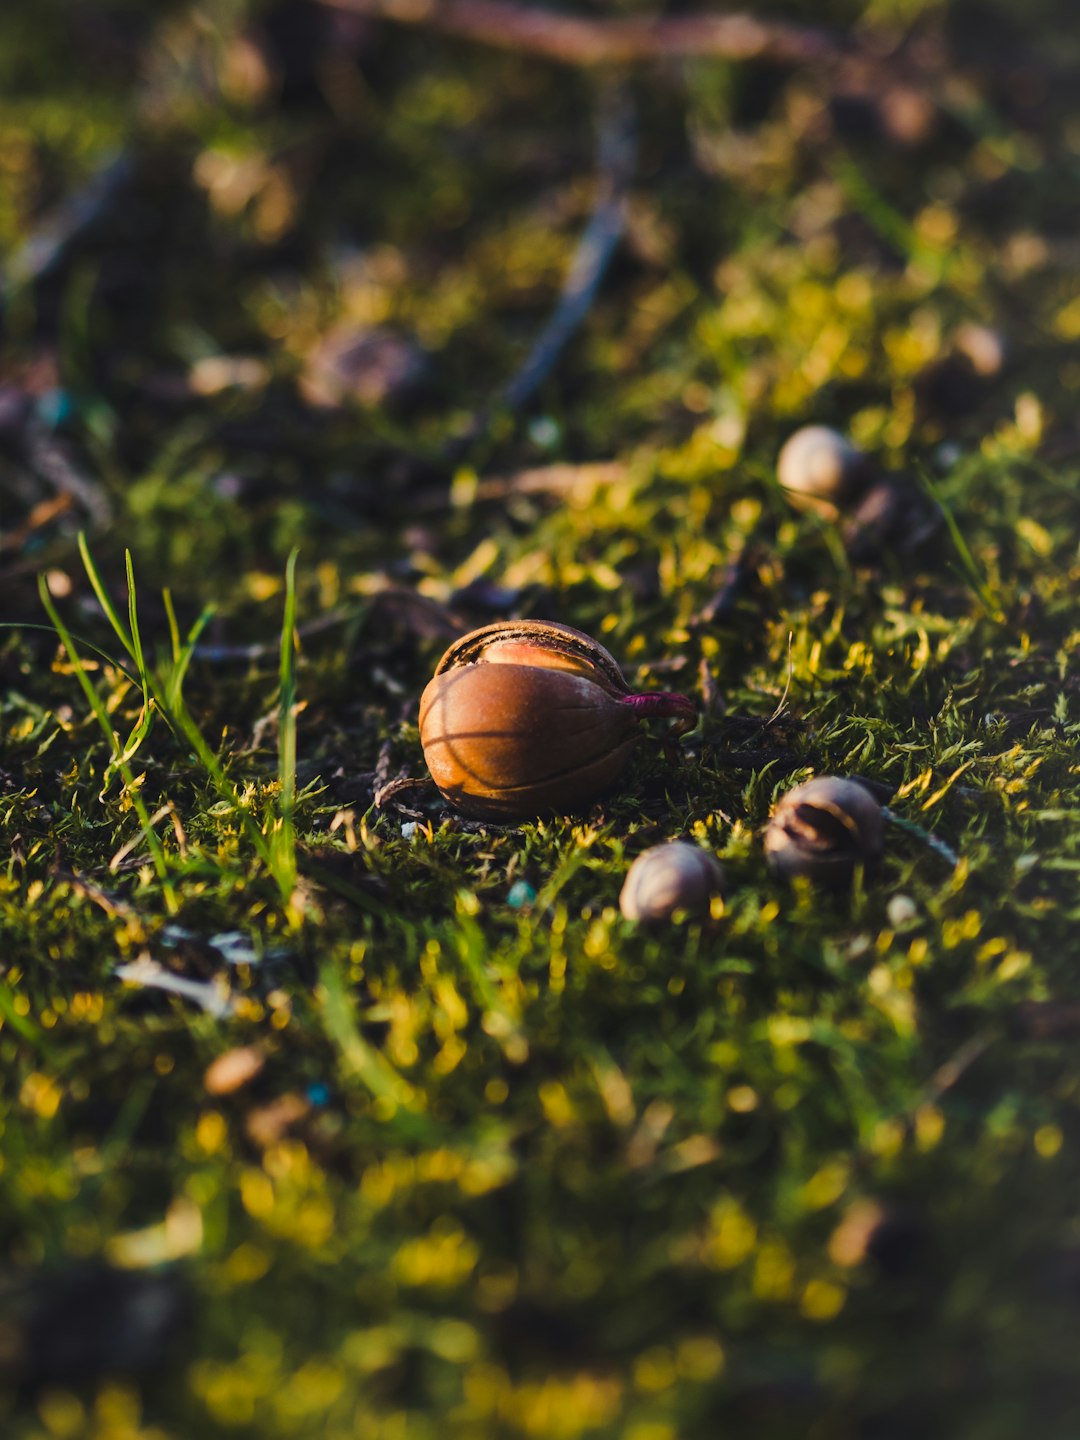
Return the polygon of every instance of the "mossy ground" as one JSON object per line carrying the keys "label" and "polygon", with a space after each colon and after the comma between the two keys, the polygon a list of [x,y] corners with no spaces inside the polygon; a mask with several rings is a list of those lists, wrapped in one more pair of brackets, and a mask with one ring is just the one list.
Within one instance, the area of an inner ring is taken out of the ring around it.
{"label": "mossy ground", "polygon": [[[1066,1440],[1080,1428],[1080,1060],[1077,600],[1076,245],[1080,137],[1075,20],[1065,3],[1015,27],[1005,8],[867,6],[866,24],[948,34],[975,59],[922,117],[880,88],[838,98],[818,74],[696,61],[631,76],[640,132],[629,236],[583,329],[528,414],[497,419],[451,474],[443,446],[499,390],[548,314],[591,201],[596,79],[391,27],[337,31],[315,6],[54,4],[0,15],[0,244],[10,263],[29,227],[119,148],[133,169],[111,212],[36,286],[8,284],[3,379],[35,394],[36,418],[2,442],[0,812],[8,857],[0,875],[0,1345],[9,1382],[0,1424],[11,1438],[199,1436],[680,1440],[727,1436]],[[504,613],[548,615],[596,634],[640,685],[685,689],[711,708],[677,760],[644,744],[621,791],[582,817],[504,828],[462,824],[422,790],[375,809],[375,785],[422,772],[414,702],[449,638]],[[915,554],[854,568],[832,526],[789,510],[772,477],[779,443],[806,420],[838,424],[892,469],[928,480],[952,520]],[[168,586],[184,632],[208,602],[218,608],[183,694],[225,776],[216,779],[158,713],[122,773],[36,594],[42,572],[121,740],[137,725],[141,700],[75,550],[78,526],[117,605],[126,604],[124,549],[131,550],[146,654],[169,671]],[[778,793],[810,773],[856,773],[887,788],[895,816],[883,865],[840,896],[777,884],[763,867],[759,832]],[[718,923],[638,931],[615,908],[625,866],[648,842],[692,835],[722,856],[732,889]],[[422,377],[384,405],[313,409],[298,388],[319,338],[339,323],[394,328],[428,352]],[[289,551],[299,546],[296,808],[283,816],[278,649]],[[1004,368],[984,379],[948,357],[963,321],[995,326],[1008,344]],[[176,1334],[159,1357],[139,1351],[138,1284],[161,1278]],[[487,482],[548,464],[620,461],[555,493]],[[258,1047],[262,1071],[231,1093],[208,1093],[206,1066],[236,1047]],[[148,958],[202,991],[211,1009],[116,976]],[[46,452],[67,458],[87,487],[49,519]],[[734,555],[745,582],[708,618]],[[853,27],[861,7],[838,4],[813,18]],[[156,819],[157,866],[134,801]]]}

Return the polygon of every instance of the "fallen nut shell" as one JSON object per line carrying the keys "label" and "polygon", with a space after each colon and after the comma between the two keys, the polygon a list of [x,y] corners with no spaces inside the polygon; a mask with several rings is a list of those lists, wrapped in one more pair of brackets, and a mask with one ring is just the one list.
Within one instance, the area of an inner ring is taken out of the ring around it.
{"label": "fallen nut shell", "polygon": [[880,860],[884,847],[884,818],[881,806],[864,786],[853,780],[835,777],[818,777],[790,791],[780,800],[765,832],[764,845],[768,866],[784,879],[802,875],[818,881],[841,883],[849,879],[857,865],[869,866]]}
{"label": "fallen nut shell", "polygon": [[640,720],[653,717],[672,718],[678,735],[693,727],[697,717],[692,701],[678,694],[632,694],[611,654],[595,640],[572,627],[536,620],[498,622],[465,635],[447,650],[420,700],[420,734],[426,762],[436,785],[450,804],[467,816],[480,819],[511,820],[583,808],[613,784],[623,770],[640,735]]}
{"label": "fallen nut shell", "polygon": [[899,476],[879,479],[865,491],[843,529],[843,540],[848,557],[857,564],[872,564],[888,551],[910,555],[929,539],[939,527],[942,512],[911,481]]}
{"label": "fallen nut shell", "polygon": [[620,908],[624,917],[633,921],[661,921],[670,919],[677,911],[684,911],[692,916],[703,917],[709,914],[712,897],[723,892],[724,874],[719,862],[707,851],[689,842],[673,841],[648,849],[636,858],[628,872],[620,894]]}
{"label": "fallen nut shell", "polygon": [[1004,369],[1008,356],[1008,346],[1004,336],[998,331],[989,326],[974,322],[965,322],[958,327],[953,337],[953,349],[967,359],[976,375],[985,380],[996,379]]}
{"label": "fallen nut shell", "polygon": [[828,519],[835,519],[841,508],[863,488],[869,474],[868,457],[836,430],[820,425],[810,425],[795,431],[784,444],[778,457],[777,474],[780,483],[794,504],[800,508],[814,511]]}
{"label": "fallen nut shell", "polygon": [[424,373],[426,356],[419,346],[407,337],[382,326],[360,327],[344,324],[330,331],[309,355],[299,378],[299,388],[309,404],[324,409],[340,407],[351,402],[367,407],[387,406],[416,388]]}
{"label": "fallen nut shell", "polygon": [[265,1067],[266,1055],[256,1046],[244,1046],[231,1049],[219,1055],[209,1065],[204,1074],[204,1087],[209,1095],[222,1096],[233,1093],[257,1077]]}

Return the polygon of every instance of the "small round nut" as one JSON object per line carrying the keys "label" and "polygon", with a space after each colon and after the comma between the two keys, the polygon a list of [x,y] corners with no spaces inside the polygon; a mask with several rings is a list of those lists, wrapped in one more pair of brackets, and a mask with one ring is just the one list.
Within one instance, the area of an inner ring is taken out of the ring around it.
{"label": "small round nut", "polygon": [[802,875],[823,882],[842,883],[849,879],[857,865],[871,866],[881,859],[884,847],[884,818],[880,804],[858,781],[835,777],[818,777],[788,792],[779,802],[765,832],[764,847],[768,866],[784,879]]}
{"label": "small round nut", "polygon": [[780,484],[797,507],[814,511],[828,519],[835,519],[840,509],[860,491],[867,478],[868,468],[866,455],[836,430],[820,425],[810,425],[795,431],[781,449],[777,463],[777,473]]}
{"label": "small round nut", "polygon": [[723,892],[725,877],[720,864],[709,852],[690,842],[673,841],[652,848],[639,855],[630,867],[620,894],[620,908],[625,918],[635,921],[668,921],[678,910],[699,918],[708,917],[712,897]]}

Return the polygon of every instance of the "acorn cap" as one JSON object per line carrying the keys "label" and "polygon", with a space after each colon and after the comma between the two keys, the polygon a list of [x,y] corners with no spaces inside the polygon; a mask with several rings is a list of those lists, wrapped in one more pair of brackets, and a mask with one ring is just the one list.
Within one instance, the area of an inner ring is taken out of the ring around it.
{"label": "acorn cap", "polygon": [[481,663],[526,664],[540,665],[545,668],[562,669],[585,675],[616,693],[627,694],[629,688],[615,659],[605,647],[584,632],[558,622],[525,619],[494,622],[470,632],[452,644],[443,655],[435,671],[436,677],[456,667]]}
{"label": "acorn cap", "polygon": [[625,918],[635,921],[667,921],[679,910],[697,917],[708,917],[712,896],[723,892],[725,881],[723,870],[712,854],[691,842],[673,841],[652,848],[639,855],[628,872],[620,894],[620,908]]}

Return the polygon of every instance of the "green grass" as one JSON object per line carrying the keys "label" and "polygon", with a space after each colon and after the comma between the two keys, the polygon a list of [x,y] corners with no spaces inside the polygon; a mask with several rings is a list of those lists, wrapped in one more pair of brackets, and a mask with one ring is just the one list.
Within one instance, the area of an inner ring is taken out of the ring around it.
{"label": "green grass", "polygon": [[[709,64],[635,81],[642,149],[630,239],[536,409],[479,442],[452,476],[422,467],[499,391],[546,318],[589,205],[591,82],[515,58],[387,29],[377,53],[279,100],[245,91],[229,6],[124,29],[172,109],[127,86],[127,60],[98,82],[41,39],[32,62],[57,74],[48,102],[9,94],[0,117],[28,159],[0,172],[0,256],[11,255],[53,187],[70,188],[127,133],[142,164],[141,203],[166,220],[147,254],[124,223],[8,316],[3,377],[56,380],[72,412],[45,440],[76,466],[113,518],[96,526],[80,504],[27,524],[50,483],[18,444],[0,451],[0,1205],[0,1429],[7,1438],[505,1440],[883,1440],[915,1432],[947,1440],[1072,1439],[1080,1422],[1075,1356],[1080,1165],[1078,731],[1074,268],[1061,222],[1079,116],[1075,86],[1050,78],[1038,113],[993,78],[965,106],[994,127],[945,123],[915,146],[830,129],[819,80]],[[636,685],[716,698],[676,758],[645,740],[619,790],[584,814],[501,828],[458,821],[423,787],[373,795],[396,776],[424,778],[415,702],[452,637],[495,616],[474,582],[508,592],[507,613],[548,615],[596,634]],[[789,509],[773,478],[779,444],[805,421],[837,424],[935,499],[944,521],[920,552],[853,569],[836,528]],[[760,834],[778,794],[814,773],[858,774],[892,793],[885,862],[839,896],[780,884],[764,870]],[[419,336],[430,352],[422,386],[375,411],[309,409],[295,385],[319,336],[365,318]],[[616,909],[626,867],[645,846],[682,834],[716,850],[731,882],[720,920],[642,931]],[[51,1287],[94,1261],[186,1296],[173,1346],[138,1368],[122,1304],[49,1306]],[[927,403],[927,375],[966,318],[1003,328],[1009,363],[959,410]],[[623,471],[569,492],[478,498],[476,483],[551,463],[613,459]],[[180,398],[174,382],[214,355],[259,359],[259,382]],[[241,1046],[258,1048],[259,1072],[229,1094],[206,1088],[207,1066]],[[67,1310],[90,1365],[41,1374]],[[715,622],[700,621],[740,552],[747,582]],[[99,146],[73,123],[92,85]]]}

